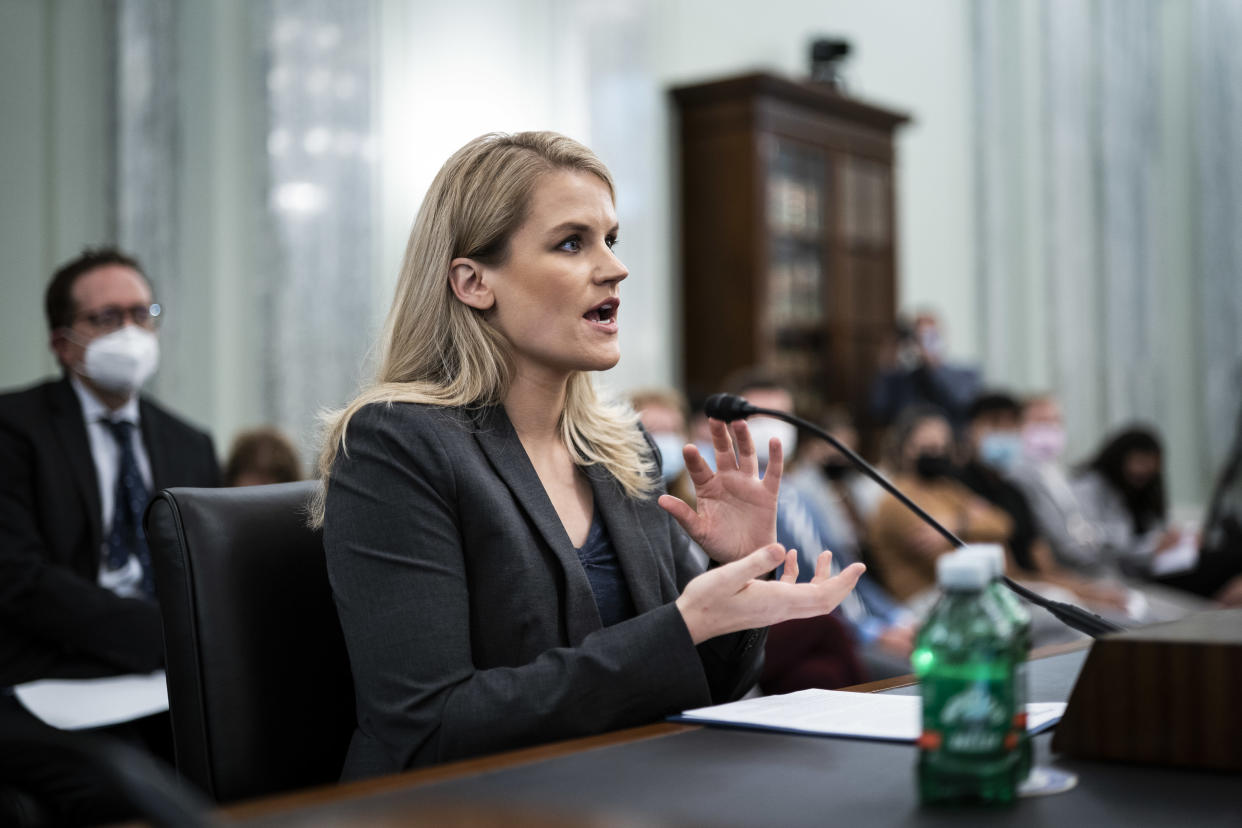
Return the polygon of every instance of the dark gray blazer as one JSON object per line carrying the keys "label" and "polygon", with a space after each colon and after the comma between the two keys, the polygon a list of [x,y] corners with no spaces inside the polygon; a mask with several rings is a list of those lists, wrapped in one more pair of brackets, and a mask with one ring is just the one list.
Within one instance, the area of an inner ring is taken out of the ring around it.
{"label": "dark gray blazer", "polygon": [[645,723],[688,708],[730,700],[750,689],[761,663],[762,630],[719,637],[695,648],[674,602],[686,582],[699,573],[682,530],[652,499],[629,499],[610,473],[588,470],[596,507],[611,537],[638,615],[603,629],[589,582],[565,531],[503,408],[496,406],[470,412],[410,404],[365,406],[352,420],[329,482],[324,538],[329,573],[351,661],[356,688],[358,723],[342,775],[354,778]]}

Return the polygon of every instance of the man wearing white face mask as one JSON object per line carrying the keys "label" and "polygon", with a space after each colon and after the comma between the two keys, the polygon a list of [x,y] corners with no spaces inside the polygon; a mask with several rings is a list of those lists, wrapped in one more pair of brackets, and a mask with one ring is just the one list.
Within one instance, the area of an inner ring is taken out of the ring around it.
{"label": "man wearing white face mask", "polygon": [[[217,486],[220,473],[211,439],[139,393],[158,366],[159,350],[156,329],[161,310],[137,261],[114,249],[88,250],[56,271],[45,294],[51,344],[64,376],[27,389],[0,395],[0,724],[23,713],[4,688],[43,678],[78,678],[154,671],[163,661],[162,625],[154,594],[149,554],[141,526],[142,513],[151,495],[168,486]],[[153,724],[152,739],[159,740],[153,729],[167,730],[167,720]]]}
{"label": "man wearing white face mask", "polygon": [[[685,502],[693,508],[696,504],[695,489],[685,466],[683,447],[690,441],[687,423],[688,405],[684,396],[673,388],[652,387],[631,392],[628,398],[639,417],[641,424],[653,441],[660,454],[661,474],[667,492]],[[694,542],[690,540],[690,552],[704,568],[710,563],[707,554]],[[715,456],[711,449],[701,449],[704,459]]]}
{"label": "man wearing white face mask", "polygon": [[661,472],[667,491],[693,507],[696,503],[693,486],[686,471],[682,449],[689,441],[687,426],[687,404],[685,398],[675,389],[654,387],[630,392],[629,399],[644,428],[652,438],[660,453]]}

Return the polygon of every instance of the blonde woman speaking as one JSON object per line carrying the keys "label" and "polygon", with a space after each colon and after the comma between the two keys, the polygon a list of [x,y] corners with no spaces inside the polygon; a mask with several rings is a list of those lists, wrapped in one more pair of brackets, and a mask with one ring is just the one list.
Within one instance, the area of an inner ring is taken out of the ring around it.
{"label": "blonde woman speaking", "polygon": [[[712,423],[716,472],[691,445],[683,451],[697,494],[696,510],[661,491],[659,457],[630,410],[600,401],[590,375],[619,361],[620,286],[629,273],[614,252],[618,231],[611,176],[589,149],[561,135],[544,132],[482,136],[454,153],[433,181],[413,229],[382,339],[378,378],[331,422],[320,465],[324,486],[312,519],[323,526],[329,572],[355,680],[358,719],[343,775],[354,778],[649,722],[684,709],[737,698],[752,685],[768,624],[831,612],[858,581],[859,564],[831,578],[825,552],[813,582],[796,585],[796,556],[775,544],[776,503],[782,465],[778,442],[763,480],[746,424]],[[703,573],[687,552],[687,533],[709,554],[714,563]],[[783,562],[782,580],[769,576]]]}

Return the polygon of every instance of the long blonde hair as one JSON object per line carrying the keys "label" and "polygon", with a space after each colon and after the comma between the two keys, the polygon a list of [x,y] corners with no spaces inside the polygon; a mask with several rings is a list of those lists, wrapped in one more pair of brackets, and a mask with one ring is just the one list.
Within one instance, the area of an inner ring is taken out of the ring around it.
{"label": "long blonde hair", "polygon": [[[615,200],[614,186],[608,170],[587,147],[562,135],[547,131],[484,135],[463,146],[443,165],[427,192],[408,241],[394,299],[380,340],[379,367],[375,380],[344,408],[325,416],[325,439],[318,463],[321,486],[310,508],[311,524],[323,524],[327,483],[338,451],[346,451],[346,431],[351,417],[367,404],[403,402],[442,406],[475,407],[501,403],[514,374],[508,341],[480,313],[456,299],[449,281],[449,264],[454,258],[468,257],[490,265],[504,262],[510,238],[524,221],[536,182],[543,174],[560,168],[588,172],[604,180]],[[561,434],[577,466],[601,465],[617,479],[630,497],[643,497],[651,491],[650,454],[631,408],[601,401],[588,374],[578,371],[570,377],[560,423]]]}

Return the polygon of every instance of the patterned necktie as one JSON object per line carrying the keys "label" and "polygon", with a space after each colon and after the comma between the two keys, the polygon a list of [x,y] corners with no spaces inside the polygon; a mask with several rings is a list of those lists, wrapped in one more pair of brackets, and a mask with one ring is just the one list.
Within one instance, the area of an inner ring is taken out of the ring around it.
{"label": "patterned necktie", "polygon": [[154,600],[155,594],[149,553],[141,520],[149,495],[138,465],[132,442],[136,427],[131,422],[102,420],[111,432],[119,447],[119,467],[114,493],[114,507],[111,528],[107,541],[107,566],[111,569],[121,569],[127,565],[131,555],[137,558],[142,570],[142,590],[149,599]]}

